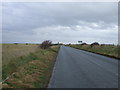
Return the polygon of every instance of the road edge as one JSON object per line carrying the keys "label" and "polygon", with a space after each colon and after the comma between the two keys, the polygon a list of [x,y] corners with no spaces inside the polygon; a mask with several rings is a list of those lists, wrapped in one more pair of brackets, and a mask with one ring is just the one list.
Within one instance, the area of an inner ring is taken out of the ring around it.
{"label": "road edge", "polygon": [[48,83],[47,88],[51,88],[51,85],[55,71],[56,71],[57,60],[61,47],[60,45],[60,47],[56,57],[55,64],[54,62],[52,73],[50,79]]}

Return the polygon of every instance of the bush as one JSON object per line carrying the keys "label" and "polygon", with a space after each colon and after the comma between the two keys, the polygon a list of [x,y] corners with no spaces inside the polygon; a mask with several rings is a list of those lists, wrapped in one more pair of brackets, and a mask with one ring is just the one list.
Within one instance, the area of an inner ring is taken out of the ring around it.
{"label": "bush", "polygon": [[82,43],[81,46],[86,45],[88,44],[86,43]]}
{"label": "bush", "polygon": [[28,45],[28,43],[25,44]]}
{"label": "bush", "polygon": [[42,49],[46,49],[50,47],[51,45],[52,47],[52,41],[48,40],[45,41],[44,40],[40,46]]}
{"label": "bush", "polygon": [[90,47],[97,46],[99,46],[99,43],[97,42],[95,42],[91,44]]}
{"label": "bush", "polygon": [[18,45],[18,43],[13,43],[16,45]]}

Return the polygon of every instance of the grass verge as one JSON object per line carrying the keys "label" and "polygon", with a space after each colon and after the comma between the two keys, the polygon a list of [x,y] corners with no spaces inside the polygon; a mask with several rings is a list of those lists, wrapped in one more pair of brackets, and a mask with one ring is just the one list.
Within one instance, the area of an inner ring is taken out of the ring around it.
{"label": "grass verge", "polygon": [[7,80],[3,83],[3,88],[46,88],[48,84],[52,71],[53,66],[56,59],[57,53],[59,49],[59,46],[54,46],[48,49],[43,49],[37,50],[37,51],[26,56],[22,56],[18,58],[12,62],[10,64],[3,67],[4,68],[3,71],[3,78],[5,79],[6,77],[14,72],[14,75],[13,75]]}
{"label": "grass verge", "polygon": [[84,46],[76,45],[68,45],[71,47],[82,50],[94,53],[106,56],[117,59],[120,59],[120,46],[104,45],[106,46],[98,46],[90,47],[90,45],[82,45]]}

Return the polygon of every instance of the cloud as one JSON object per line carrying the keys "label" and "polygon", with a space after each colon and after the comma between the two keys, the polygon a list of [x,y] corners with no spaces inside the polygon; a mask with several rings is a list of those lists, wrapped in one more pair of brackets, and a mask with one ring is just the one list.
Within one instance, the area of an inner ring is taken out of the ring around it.
{"label": "cloud", "polygon": [[[104,40],[107,43],[113,43],[113,41],[116,42],[117,42],[117,36],[118,38],[117,33],[118,33],[117,29],[118,27],[116,26],[112,28],[108,28],[107,30],[105,29],[96,29],[98,30],[89,27],[81,26],[75,25],[77,26],[75,26],[71,28],[72,27],[60,26],[55,26],[42,28],[38,28],[33,30],[34,34],[38,36],[35,37],[37,37],[41,36],[43,40],[48,38],[48,34],[49,35],[49,39],[54,41],[70,43],[77,43],[77,41],[81,40],[85,42],[92,43],[94,41],[99,41],[101,44]],[[111,41],[108,41],[109,38]]]}
{"label": "cloud", "polygon": [[75,43],[79,40],[83,40],[87,42],[91,42],[96,41],[103,43],[117,43],[116,36],[117,38],[117,14],[117,3],[110,3],[106,2],[102,3],[81,3],[83,2],[77,3],[64,3],[54,3],[56,2],[50,3],[45,3],[41,2],[43,3],[3,3],[3,24],[2,22],[3,28],[3,42],[41,42],[46,39],[50,39],[54,41],[55,42],[61,42],[66,43],[70,42]]}

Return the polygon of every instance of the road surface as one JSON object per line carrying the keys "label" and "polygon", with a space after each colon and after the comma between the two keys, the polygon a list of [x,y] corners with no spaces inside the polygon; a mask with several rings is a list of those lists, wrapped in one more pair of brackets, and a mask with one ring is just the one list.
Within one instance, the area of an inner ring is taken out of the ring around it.
{"label": "road surface", "polygon": [[52,76],[48,85],[48,88],[118,88],[118,60],[117,60],[107,57],[101,55],[95,54],[81,50],[75,49],[70,47],[62,46],[61,47],[57,57],[56,63],[55,63],[53,71]]}

